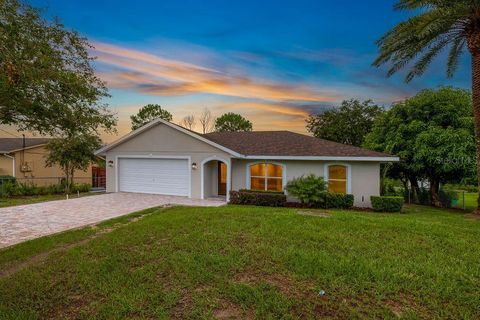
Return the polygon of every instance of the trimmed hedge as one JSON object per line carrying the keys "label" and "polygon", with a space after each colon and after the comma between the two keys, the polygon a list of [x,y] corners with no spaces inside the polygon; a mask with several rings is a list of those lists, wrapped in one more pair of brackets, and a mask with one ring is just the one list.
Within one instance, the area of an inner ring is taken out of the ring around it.
{"label": "trimmed hedge", "polygon": [[285,206],[286,200],[286,194],[279,192],[262,191],[248,190],[241,190],[239,191],[230,191],[230,204],[248,205],[265,206],[277,207],[281,207]]}
{"label": "trimmed hedge", "polygon": [[404,198],[402,197],[386,196],[371,196],[371,200],[372,206],[374,211],[383,212],[400,212],[402,208],[404,203]]}
{"label": "trimmed hedge", "polygon": [[328,192],[324,192],[324,207],[327,208],[334,208],[347,209],[353,207],[354,200],[354,196],[352,194],[332,193]]}

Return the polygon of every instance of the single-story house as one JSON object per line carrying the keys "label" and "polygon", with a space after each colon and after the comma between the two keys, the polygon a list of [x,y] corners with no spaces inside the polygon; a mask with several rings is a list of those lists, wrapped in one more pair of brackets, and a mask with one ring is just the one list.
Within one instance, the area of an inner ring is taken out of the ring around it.
{"label": "single-story house", "polygon": [[[60,167],[56,166],[46,167],[46,157],[48,153],[46,146],[50,139],[48,138],[0,138],[0,176],[13,176],[20,182],[30,182],[40,186],[43,185],[50,185],[59,183],[64,175]],[[74,179],[76,183],[92,183],[92,168],[91,166],[85,171],[76,170],[74,174]]]}
{"label": "single-story house", "polygon": [[157,119],[100,149],[95,154],[106,157],[107,192],[132,192],[184,196],[202,199],[223,196],[228,200],[230,190],[251,189],[282,191],[289,180],[302,175],[311,174],[323,176],[328,183],[329,191],[353,194],[355,206],[370,206],[370,196],[380,194],[380,163],[385,162],[398,161],[397,157],[386,154],[286,131],[220,132],[200,134],[161,119]]}

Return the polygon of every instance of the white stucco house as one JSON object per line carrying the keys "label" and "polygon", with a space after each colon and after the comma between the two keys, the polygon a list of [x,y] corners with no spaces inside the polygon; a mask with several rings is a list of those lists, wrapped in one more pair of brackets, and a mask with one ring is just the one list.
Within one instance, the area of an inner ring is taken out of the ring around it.
{"label": "white stucco house", "polygon": [[95,154],[106,157],[106,166],[107,192],[125,192],[148,193],[183,196],[202,199],[214,197],[228,197],[230,190],[249,189],[282,191],[287,182],[293,178],[312,173],[324,177],[328,184],[329,191],[354,194],[354,206],[370,207],[370,196],[380,194],[380,163],[398,161],[398,157],[287,131],[220,132],[204,134],[197,133],[161,119],[157,119],[100,149]]}

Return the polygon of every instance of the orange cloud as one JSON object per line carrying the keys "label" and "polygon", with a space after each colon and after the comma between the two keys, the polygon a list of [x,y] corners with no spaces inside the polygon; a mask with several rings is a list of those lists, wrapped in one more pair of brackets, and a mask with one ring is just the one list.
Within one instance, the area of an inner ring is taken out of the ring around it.
{"label": "orange cloud", "polygon": [[93,51],[99,62],[110,67],[108,71],[104,71],[100,75],[110,87],[121,88],[130,88],[146,94],[161,96],[189,95],[201,93],[205,93],[246,98],[253,98],[267,100],[276,100],[285,101],[289,100],[304,101],[316,101],[329,102],[338,100],[338,96],[333,93],[325,94],[314,88],[304,85],[287,84],[268,81],[231,73],[224,72],[172,59],[167,59],[143,52],[103,43],[97,42]]}

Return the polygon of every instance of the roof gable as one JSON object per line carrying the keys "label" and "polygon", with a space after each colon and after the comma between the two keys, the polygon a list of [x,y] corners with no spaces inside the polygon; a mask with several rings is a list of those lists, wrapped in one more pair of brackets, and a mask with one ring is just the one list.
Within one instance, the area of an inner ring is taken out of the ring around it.
{"label": "roof gable", "polygon": [[[188,136],[195,139],[203,142],[215,148],[225,152],[233,156],[242,156],[236,152],[214,142],[193,131],[189,130],[177,125],[159,118],[159,119],[154,120],[138,129],[131,132],[112,143],[101,148],[94,153],[97,155],[101,155],[108,151],[121,145],[158,125],[163,124],[170,128]],[[149,151],[155,151],[153,150],[146,150]]]}

